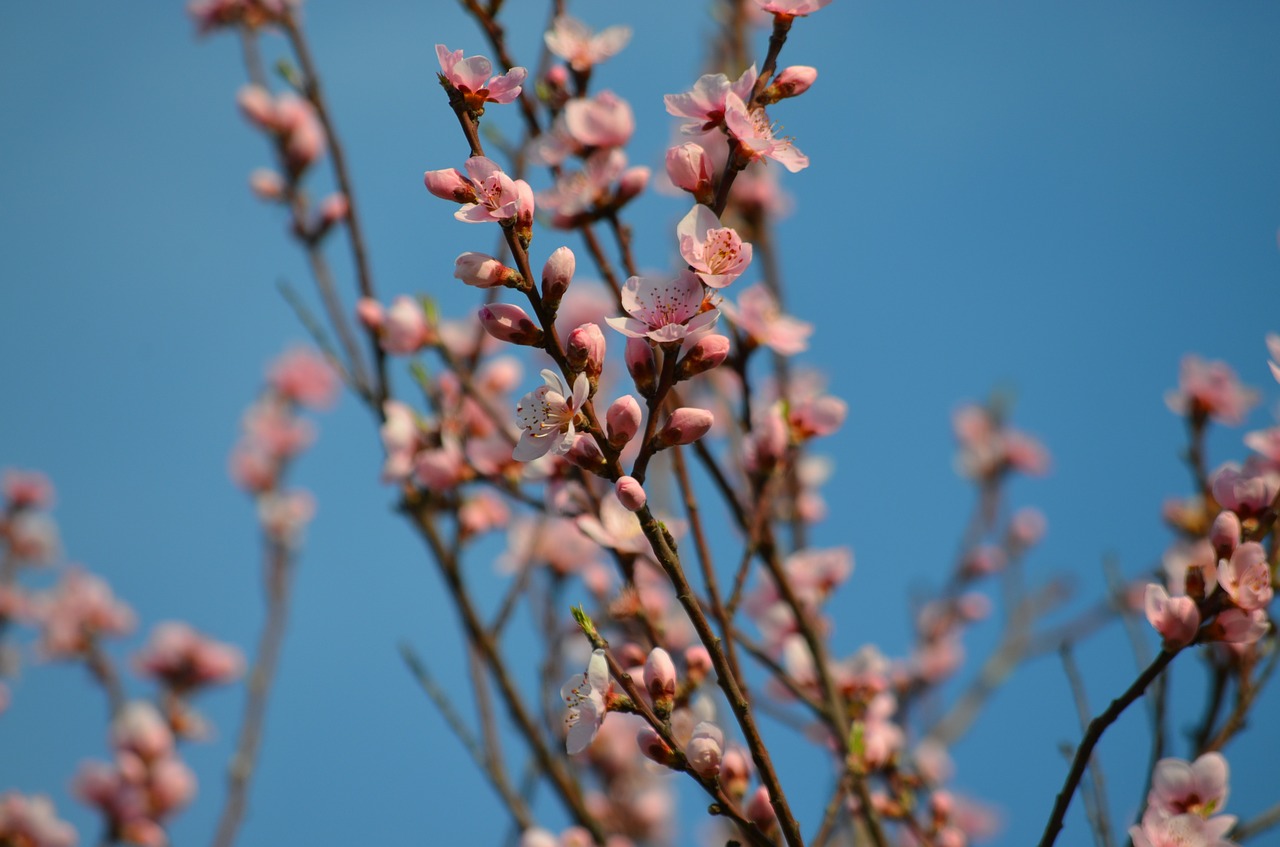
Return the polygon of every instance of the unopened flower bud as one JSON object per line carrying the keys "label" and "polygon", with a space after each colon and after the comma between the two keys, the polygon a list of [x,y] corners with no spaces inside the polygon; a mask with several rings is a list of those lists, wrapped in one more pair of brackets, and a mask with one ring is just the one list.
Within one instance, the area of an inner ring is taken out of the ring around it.
{"label": "unopened flower bud", "polygon": [[322,224],[327,227],[346,219],[350,210],[349,200],[344,193],[334,193],[329,195],[321,202],[319,211]]}
{"label": "unopened flower bud", "polygon": [[618,186],[615,198],[615,203],[620,206],[628,202],[643,192],[647,186],[651,172],[650,168],[642,166],[636,166],[626,170],[619,179]]}
{"label": "unopened flower bud", "polygon": [[672,750],[652,727],[646,726],[637,733],[637,743],[642,753],[648,758],[670,768],[675,762],[675,756]]}
{"label": "unopened flower bud", "polygon": [[237,103],[247,119],[261,128],[271,130],[275,128],[275,112],[274,101],[270,93],[263,87],[256,85],[246,85],[238,92]]}
{"label": "unopened flower bud", "polygon": [[621,449],[632,439],[639,430],[642,420],[642,413],[639,403],[633,396],[628,394],[621,397],[610,406],[606,413],[606,421],[608,438],[610,445],[617,449]]}
{"label": "unopened flower bud", "polygon": [[605,338],[598,324],[588,323],[575,328],[568,336],[565,347],[566,357],[572,370],[576,372],[585,372],[588,378],[594,384],[598,379],[602,371],[606,344]]}
{"label": "unopened flower bud", "polygon": [[666,171],[672,183],[677,187],[693,194],[697,201],[709,206],[714,202],[714,177],[711,164],[704,149],[696,143],[688,142],[668,149],[666,156]]}
{"label": "unopened flower bud", "polygon": [[1217,515],[1210,529],[1209,537],[1218,558],[1230,558],[1240,541],[1242,528],[1240,519],[1235,512],[1224,510]]}
{"label": "unopened flower bud", "polygon": [[260,199],[271,201],[282,199],[284,190],[284,179],[278,172],[268,168],[260,168],[253,171],[250,175],[249,182],[251,189]]}
{"label": "unopened flower bud", "polygon": [[672,412],[660,432],[655,437],[659,449],[680,445],[691,444],[705,435],[714,423],[714,414],[707,410],[690,407],[681,407]]}
{"label": "unopened flower bud", "polygon": [[602,472],[606,465],[602,452],[592,436],[580,433],[565,455],[565,459],[576,466],[589,472],[598,474]]}
{"label": "unopened flower bud", "polygon": [[615,491],[617,496],[624,507],[632,512],[638,511],[646,504],[647,496],[642,486],[633,476],[623,476],[616,482]]}
{"label": "unopened flower bud", "polygon": [[951,815],[954,805],[954,799],[950,792],[940,789],[934,791],[930,798],[930,808],[935,820],[940,823],[946,821]]}
{"label": "unopened flower bud", "polygon": [[745,816],[767,834],[773,830],[777,823],[776,814],[771,803],[767,789],[762,785],[753,792],[745,807]]}
{"label": "unopened flower bud", "polygon": [[637,388],[643,396],[650,396],[656,388],[656,363],[652,349],[648,341],[642,338],[628,338],[625,350],[625,359],[627,368],[634,381]]}
{"label": "unopened flower bud", "polygon": [[699,775],[709,779],[718,775],[721,771],[723,747],[723,734],[719,727],[711,722],[704,721],[695,726],[693,733],[685,748],[690,768]]}
{"label": "unopened flower bud", "polygon": [[523,280],[518,272],[504,265],[494,257],[479,252],[465,252],[455,259],[454,277],[471,286],[482,288],[489,288],[501,286],[519,287]]}
{"label": "unopened flower bud", "polygon": [[695,343],[680,362],[676,375],[677,380],[684,380],[719,366],[727,357],[730,350],[730,341],[725,335],[711,334],[705,336]]}
{"label": "unopened flower bud", "polygon": [[543,331],[536,326],[528,314],[521,308],[511,304],[495,303],[483,307],[478,311],[478,316],[485,331],[499,340],[526,346],[540,346],[543,341]]}
{"label": "unopened flower bud", "polygon": [[[660,718],[667,719],[673,709],[677,685],[676,669],[670,656],[664,649],[657,647],[650,652],[645,663],[644,676],[646,687],[654,705],[655,712]],[[623,479],[632,479],[630,476]]]}
{"label": "unopened flower bud", "polygon": [[356,315],[361,324],[371,330],[380,330],[385,322],[385,311],[381,303],[373,298],[361,298],[356,304]]}
{"label": "unopened flower bud", "polygon": [[535,198],[532,188],[525,180],[514,180],[514,184],[517,194],[517,211],[513,231],[522,246],[527,249],[532,239],[532,230],[535,208]]}
{"label": "unopened flower bud", "polygon": [[478,202],[472,183],[456,169],[449,168],[435,171],[427,171],[424,175],[424,183],[428,191],[437,197],[459,203],[473,203]]}
{"label": "unopened flower bud", "polygon": [[556,311],[572,280],[576,266],[576,260],[572,251],[567,247],[560,247],[551,254],[544,266],[542,274],[542,295],[544,304],[549,310]]}
{"label": "unopened flower bud", "polygon": [[412,298],[406,296],[396,297],[387,313],[380,342],[385,351],[393,355],[408,355],[416,352],[431,341],[432,333],[421,304]]}
{"label": "unopened flower bud", "polygon": [[689,681],[695,685],[700,684],[711,672],[713,668],[713,663],[709,653],[704,646],[698,645],[687,648],[684,655]]}
{"label": "unopened flower bud", "polygon": [[566,87],[568,80],[568,69],[563,65],[558,64],[553,66],[547,71],[546,80],[550,85],[561,88]]}
{"label": "unopened flower bud", "polygon": [[721,784],[730,797],[739,800],[744,796],[750,784],[751,768],[746,755],[739,748],[731,748],[723,753],[721,763],[720,778]]}
{"label": "unopened flower bud", "polygon": [[817,73],[815,68],[807,66],[789,66],[778,73],[774,79],[761,95],[761,99],[764,104],[771,104],[786,98],[798,96],[808,90],[816,79]]}

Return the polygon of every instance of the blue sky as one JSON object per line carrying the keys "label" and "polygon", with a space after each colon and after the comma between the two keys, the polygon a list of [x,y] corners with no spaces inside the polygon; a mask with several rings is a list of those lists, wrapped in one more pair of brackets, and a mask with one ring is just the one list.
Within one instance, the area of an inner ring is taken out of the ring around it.
{"label": "blue sky", "polygon": [[[826,491],[832,513],[814,543],[854,547],[858,570],[833,607],[842,652],[870,639],[892,654],[905,647],[907,590],[940,582],[971,500],[951,470],[950,411],[1003,385],[1017,393],[1016,422],[1043,438],[1055,456],[1052,476],[1016,485],[1014,498],[1046,511],[1050,535],[1028,565],[1033,578],[1070,574],[1083,604],[1100,592],[1100,560],[1112,554],[1131,575],[1153,565],[1170,537],[1158,522],[1161,501],[1187,491],[1180,425],[1162,403],[1185,351],[1230,361],[1265,397],[1248,428],[1270,426],[1280,389],[1266,372],[1263,334],[1278,330],[1276,229],[1280,224],[1280,6],[1193,3],[838,2],[794,29],[783,60],[820,69],[812,91],[774,111],[814,165],[784,180],[797,211],[779,226],[791,310],[818,327],[805,361],[824,369],[851,410],[845,429],[825,445],[839,469]],[[146,622],[178,617],[247,648],[261,623],[253,508],[226,478],[226,456],[268,359],[305,336],[276,287],[309,281],[278,213],[251,198],[245,178],[270,152],[235,112],[234,95],[244,79],[234,38],[196,39],[178,3],[131,6],[11,4],[0,10],[0,239],[8,274],[0,295],[0,349],[7,364],[0,465],[43,468],[59,488],[58,516],[69,557],[105,574]],[[320,421],[321,441],[296,472],[320,503],[299,577],[289,638],[243,842],[495,843],[506,829],[487,788],[401,666],[394,645],[405,637],[422,649],[447,687],[466,690],[455,620],[419,543],[391,510],[393,494],[377,482],[381,453],[369,417],[349,398]],[[435,42],[483,53],[483,40],[453,4],[313,4],[306,21],[351,160],[382,297],[428,291],[455,315],[474,301],[450,276],[457,251],[491,249],[491,233],[459,224],[421,185],[422,170],[460,165],[466,150],[435,82]],[[957,785],[1006,809],[1005,844],[1027,843],[1042,827],[1065,766],[1057,747],[1079,735],[1056,660],[1024,668],[958,750]],[[49,792],[90,840],[92,817],[69,800],[65,787],[80,758],[105,754],[103,707],[78,668],[28,664],[0,730],[0,787]],[[632,23],[633,45],[594,80],[631,100],[638,122],[630,159],[659,167],[670,132],[660,95],[688,88],[700,71],[699,39],[711,26],[703,10],[659,2],[642,22],[615,1],[575,5],[591,24]],[[206,840],[222,796],[222,773],[240,704],[240,690],[211,694],[204,703],[220,734],[188,756],[201,778],[201,798],[173,827],[176,844]],[[1138,709],[1102,745],[1119,818],[1135,804],[1147,752]],[[1275,800],[1263,788],[1274,737],[1262,728],[1227,751],[1237,775],[1229,810],[1247,817]],[[1125,639],[1114,626],[1080,649],[1095,710],[1123,689],[1134,672]],[[642,265],[666,266],[683,201],[651,193],[629,210]],[[534,61],[541,4],[509,4],[515,54]],[[800,755],[782,769],[811,816],[827,779]],[[1176,731],[1197,717],[1200,669],[1178,661]],[[1211,439],[1213,462],[1244,456],[1236,430]],[[488,561],[476,556],[473,581],[497,592]],[[534,255],[569,242],[540,232]],[[335,248],[334,263],[351,291],[348,259]],[[976,654],[992,635],[979,628],[969,643]],[[685,795],[691,820],[701,802]]]}

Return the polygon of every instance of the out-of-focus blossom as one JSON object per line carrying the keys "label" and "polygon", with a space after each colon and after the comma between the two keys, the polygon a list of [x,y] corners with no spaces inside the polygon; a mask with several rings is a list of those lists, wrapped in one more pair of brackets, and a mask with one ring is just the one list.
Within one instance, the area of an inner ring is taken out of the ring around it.
{"label": "out-of-focus blossom", "polygon": [[1245,611],[1249,612],[1266,608],[1274,597],[1266,550],[1258,542],[1247,542],[1240,545],[1229,558],[1221,562],[1218,571],[1218,582],[1236,604]]}
{"label": "out-of-focus blossom", "polygon": [[838,430],[843,423],[847,414],[847,404],[838,398],[828,395],[818,395],[794,400],[789,410],[788,421],[793,436],[798,442],[814,437],[826,436]]}
{"label": "out-of-focus blossom", "polygon": [[762,108],[748,108],[741,98],[732,91],[727,94],[725,104],[725,123],[730,133],[740,143],[742,152],[750,161],[760,161],[766,158],[776,161],[793,174],[809,166],[809,158],[797,149],[790,138],[778,137],[775,133],[775,128]]}
{"label": "out-of-focus blossom", "polygon": [[725,300],[720,307],[726,316],[755,342],[767,346],[779,354],[786,356],[793,355],[807,349],[809,336],[813,333],[813,325],[782,313],[776,300],[764,284],[757,283],[742,290],[739,294],[737,306]]}
{"label": "out-of-focus blossom", "polygon": [[112,722],[110,733],[112,746],[118,751],[133,754],[144,762],[152,762],[169,756],[174,751],[174,738],[169,725],[151,703],[144,701],[132,701],[125,706]]}
{"label": "out-of-focus blossom", "polygon": [[1257,403],[1257,393],[1241,384],[1235,373],[1226,363],[1219,361],[1207,362],[1195,355],[1187,355],[1181,361],[1178,389],[1167,392],[1165,400],[1170,410],[1177,414],[1201,419],[1208,418],[1232,426],[1242,423],[1246,414]]}
{"label": "out-of-focus blossom", "polygon": [[307,490],[298,489],[286,492],[271,492],[260,497],[258,501],[258,512],[260,524],[268,537],[276,543],[286,547],[295,547],[300,543],[302,533],[308,523],[313,519],[316,509],[315,499]]}
{"label": "out-of-focus blossom", "polygon": [[681,255],[705,285],[718,289],[725,287],[747,270],[752,258],[752,245],[744,242],[734,229],[722,226],[714,211],[698,202],[677,225],[677,234]]}
{"label": "out-of-focus blossom", "polygon": [[1270,624],[1265,610],[1259,609],[1247,612],[1236,608],[1231,608],[1220,612],[1206,633],[1206,640],[1222,641],[1229,644],[1246,645],[1254,643],[1263,637],[1270,629]]}
{"label": "out-of-focus blossom", "polygon": [[696,275],[686,269],[673,278],[632,276],[627,280],[622,293],[622,305],[630,317],[619,317],[606,319],[609,325],[626,336],[634,338],[647,337],[659,343],[670,343],[697,339],[700,335],[710,331],[719,316],[719,311],[713,308],[702,312],[704,293],[703,285]]}
{"label": "out-of-focus blossom", "polygon": [[50,515],[44,512],[24,508],[15,510],[6,520],[0,520],[0,536],[8,545],[8,553],[17,564],[29,566],[42,566],[52,564],[60,556],[61,544],[57,524]]}
{"label": "out-of-focus blossom", "polygon": [[395,481],[402,480],[409,476],[413,469],[415,453],[422,447],[422,440],[415,413],[409,406],[399,401],[387,401],[384,405],[384,421],[380,429],[380,434],[386,455],[382,473],[383,481]]}
{"label": "out-of-focus blossom", "polygon": [[1269,366],[1274,378],[1280,383],[1280,334],[1270,333],[1266,337],[1266,343],[1270,355]]}
{"label": "out-of-focus blossom", "polygon": [[0,795],[0,844],[11,844],[17,847],[75,847],[78,839],[75,829],[68,823],[57,818],[53,803],[43,795],[27,796],[13,791]]}
{"label": "out-of-focus blossom", "polygon": [[1243,468],[1233,463],[1224,464],[1214,475],[1212,481],[1213,496],[1221,506],[1234,512],[1243,519],[1258,516],[1270,506],[1280,490],[1280,473],[1271,468],[1261,467],[1258,463],[1250,461]]}
{"label": "out-of-focus blossom", "polygon": [[300,405],[315,409],[329,409],[336,400],[339,388],[337,376],[328,362],[319,354],[310,348],[298,347],[284,353],[273,362],[268,371],[268,381],[279,395]]}
{"label": "out-of-focus blossom", "polygon": [[592,654],[585,672],[571,678],[560,691],[568,707],[565,718],[566,735],[566,751],[573,756],[585,750],[594,739],[606,715],[606,698],[610,685],[608,668],[604,650],[596,649]]}
{"label": "out-of-focus blossom", "polygon": [[435,49],[441,68],[441,78],[460,93],[468,109],[482,114],[486,102],[505,104],[514,101],[520,94],[522,84],[528,74],[524,67],[515,67],[500,76],[492,75],[493,68],[490,60],[482,56],[463,57],[463,50],[450,51],[444,44],[436,44]]}
{"label": "out-of-focus blossom", "polygon": [[578,528],[588,537],[602,547],[614,549],[622,553],[630,553],[638,555],[650,555],[651,547],[643,534],[638,517],[622,503],[616,495],[611,494],[600,498],[599,517],[589,514],[578,516],[577,521]]}
{"label": "out-of-focus blossom", "polygon": [[412,355],[435,341],[436,335],[428,320],[420,302],[409,296],[399,296],[392,303],[391,307],[386,311],[379,338],[379,344],[386,353],[393,355]]}
{"label": "out-of-focus blossom", "polygon": [[300,0],[197,0],[188,5],[188,13],[196,23],[200,33],[205,34],[216,29],[243,25],[251,29],[281,22],[300,4]]}
{"label": "out-of-focus blossom", "polygon": [[552,452],[562,456],[572,445],[576,435],[574,418],[587,400],[590,388],[586,374],[580,373],[575,380],[571,394],[559,376],[547,368],[541,372],[545,385],[525,395],[516,406],[516,418],[522,431],[512,457],[517,461],[528,462]]}
{"label": "out-of-focus blossom", "polygon": [[1211,594],[1217,584],[1217,558],[1211,545],[1204,538],[1193,542],[1182,541],[1174,543],[1161,558],[1169,591],[1173,595],[1189,595],[1201,597]]}
{"label": "out-of-focus blossom", "polygon": [[138,672],[160,680],[171,689],[181,692],[208,685],[226,684],[243,674],[245,662],[242,653],[236,648],[203,636],[186,623],[169,621],[155,625],[148,641],[133,659]]}
{"label": "out-of-focus blossom", "polygon": [[556,16],[551,28],[544,35],[544,40],[549,50],[555,55],[567,61],[572,69],[579,73],[587,72],[595,65],[612,57],[624,49],[631,37],[631,27],[619,25],[609,27],[596,34],[579,20],[567,15]]}
{"label": "out-of-focus blossom", "polygon": [[1161,759],[1154,768],[1151,787],[1148,797],[1148,805],[1173,814],[1193,813],[1206,818],[1221,810],[1225,805],[1228,794],[1229,765],[1220,752],[1209,752],[1190,762],[1175,758]]}
{"label": "out-of-focus blossom", "polygon": [[958,471],[968,477],[976,479],[993,478],[1013,470],[1033,475],[1043,475],[1049,469],[1049,457],[1046,449],[1034,438],[999,421],[987,410],[975,404],[967,404],[953,413],[953,427],[961,448],[957,463]]}
{"label": "out-of-focus blossom", "polygon": [[1144,814],[1140,825],[1131,826],[1129,831],[1134,847],[1235,847],[1234,843],[1224,837],[1236,823],[1236,816],[1222,815],[1207,819],[1195,814],[1171,814],[1150,807]]}
{"label": "out-of-focus blossom", "polygon": [[28,508],[50,509],[54,504],[55,498],[54,488],[46,475],[40,472],[10,468],[5,470],[0,478],[0,491],[9,508],[14,510]]}
{"label": "out-of-focus blossom", "polygon": [[633,113],[628,101],[607,90],[599,92],[591,98],[575,98],[565,105],[563,115],[565,128],[569,135],[580,148],[598,148],[619,147],[625,145],[634,133],[635,125]]}
{"label": "out-of-focus blossom", "polygon": [[1201,621],[1201,617],[1193,598],[1186,596],[1169,597],[1163,586],[1153,583],[1146,587],[1144,598],[1144,608],[1149,622],[1163,637],[1166,649],[1176,649],[1186,646],[1195,638]]}
{"label": "out-of-focus blossom", "polygon": [[237,100],[246,117],[260,128],[276,137],[290,171],[295,176],[301,173],[324,153],[327,143],[324,129],[311,103],[288,91],[274,97],[265,89],[256,85],[250,85],[241,89]]}
{"label": "out-of-focus blossom", "polygon": [[488,491],[481,491],[466,499],[459,508],[458,515],[459,525],[466,535],[473,536],[506,526],[510,518],[510,511],[503,499]]}
{"label": "out-of-focus blossom", "polygon": [[664,102],[668,113],[674,116],[689,119],[690,123],[682,124],[681,131],[687,135],[700,134],[725,125],[728,96],[732,94],[741,103],[749,98],[758,76],[757,70],[754,64],[732,83],[725,74],[708,74],[699,78],[690,92],[664,95]]}
{"label": "out-of-focus blossom", "polygon": [[704,721],[695,726],[689,741],[685,748],[690,768],[700,776],[710,779],[718,775],[721,770],[724,738],[722,730],[715,723]]}
{"label": "out-of-focus blossom", "polygon": [[806,16],[828,5],[832,0],[755,0],[756,5],[764,11],[779,15],[794,16],[792,17]]}
{"label": "out-of-focus blossom", "polygon": [[115,598],[110,588],[104,580],[77,567],[67,569],[54,591],[36,599],[36,616],[42,628],[40,650],[48,658],[75,658],[84,654],[95,639],[126,634],[134,629],[136,618],[131,608]]}

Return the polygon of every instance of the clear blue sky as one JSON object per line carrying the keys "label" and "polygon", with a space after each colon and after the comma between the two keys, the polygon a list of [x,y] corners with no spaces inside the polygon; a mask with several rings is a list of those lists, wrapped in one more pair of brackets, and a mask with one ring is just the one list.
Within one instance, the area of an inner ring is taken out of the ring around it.
{"label": "clear blue sky", "polygon": [[[840,1],[794,29],[783,60],[820,69],[814,89],[775,111],[814,165],[784,182],[798,209],[780,228],[792,310],[818,327],[807,361],[823,367],[851,408],[845,431],[825,445],[839,466],[826,491],[833,515],[814,540],[854,547],[858,570],[834,607],[842,652],[873,639],[891,654],[904,650],[907,589],[939,582],[971,502],[951,470],[950,410],[1000,384],[1017,390],[1017,422],[1043,438],[1055,456],[1052,476],[1015,487],[1016,497],[1047,512],[1050,536],[1029,564],[1033,577],[1074,573],[1083,604],[1100,592],[1099,561],[1113,553],[1130,575],[1154,564],[1170,537],[1158,523],[1161,500],[1187,491],[1179,423],[1162,404],[1184,351],[1230,360],[1265,395],[1250,428],[1268,426],[1280,391],[1266,371],[1263,334],[1280,329],[1276,285],[1280,264],[1280,7],[1270,4],[1082,0],[1071,4]],[[0,352],[7,363],[0,464],[45,469],[59,489],[58,515],[69,556],[106,575],[146,622],[178,617],[247,648],[262,621],[253,509],[226,479],[226,456],[267,360],[305,335],[275,289],[281,279],[304,288],[308,273],[277,212],[251,198],[245,179],[270,153],[234,109],[243,74],[234,38],[195,39],[179,4],[23,4],[0,8],[0,238],[7,279],[0,291]],[[461,693],[467,684],[453,615],[419,544],[390,508],[394,495],[377,483],[381,453],[369,418],[349,399],[321,422],[321,441],[296,474],[319,498],[243,843],[497,843],[506,824],[463,751],[403,670],[394,646],[403,637],[424,649],[441,679]],[[434,43],[483,53],[483,40],[453,4],[391,1],[375,4],[313,3],[306,22],[353,166],[382,295],[431,291],[455,315],[474,301],[450,276],[460,249],[490,250],[492,232],[462,226],[420,186],[423,170],[460,165],[466,151],[435,80]],[[1009,824],[999,843],[1026,844],[1040,831],[1065,768],[1057,744],[1079,736],[1056,660],[1025,668],[958,750],[957,786],[1003,806]],[[90,843],[92,815],[69,800],[66,787],[80,758],[105,755],[103,705],[79,669],[28,665],[0,727],[0,787],[49,792]],[[590,24],[632,23],[633,44],[594,80],[631,100],[640,128],[628,150],[633,161],[658,166],[670,132],[660,95],[688,88],[700,71],[699,40],[711,24],[696,4],[654,3],[639,21],[619,1],[576,5]],[[172,829],[177,844],[208,839],[241,697],[239,688],[204,700],[219,738],[189,751],[202,794]],[[1264,728],[1227,751],[1237,776],[1228,810],[1246,817],[1269,804],[1275,731]],[[1139,709],[1102,746],[1119,818],[1132,809],[1147,757]],[[1134,672],[1124,637],[1114,626],[1079,651],[1095,710],[1124,688]],[[665,266],[684,203],[654,193],[631,210],[642,265]],[[509,3],[515,54],[533,63],[543,4]],[[1176,732],[1195,720],[1200,670],[1178,662]],[[799,807],[810,818],[827,781],[798,760],[784,764],[784,783],[819,787]],[[1217,433],[1213,461],[1244,456],[1238,432]],[[475,560],[474,582],[496,584],[487,561]],[[534,251],[570,243],[543,232]],[[968,643],[976,653],[991,637],[980,629]],[[703,802],[686,794],[690,820]]]}

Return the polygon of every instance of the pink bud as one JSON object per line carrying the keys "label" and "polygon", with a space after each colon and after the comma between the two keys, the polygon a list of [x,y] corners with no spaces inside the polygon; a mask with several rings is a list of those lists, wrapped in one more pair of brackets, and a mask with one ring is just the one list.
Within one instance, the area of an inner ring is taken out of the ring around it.
{"label": "pink bud", "polygon": [[237,96],[237,103],[242,111],[249,120],[264,129],[274,130],[276,125],[275,108],[274,101],[270,93],[259,85],[247,85],[240,90]]}
{"label": "pink bud", "polygon": [[598,379],[602,371],[606,345],[605,337],[597,323],[586,323],[573,330],[567,338],[565,347],[566,357],[573,372],[584,372],[593,383]]}
{"label": "pink bud", "polygon": [[754,823],[763,831],[769,833],[776,825],[777,821],[775,812],[771,804],[767,789],[762,785],[755,790],[748,801],[744,811],[747,819]]}
{"label": "pink bud", "polygon": [[322,224],[327,227],[346,219],[350,211],[350,204],[345,194],[339,193],[334,193],[327,196],[321,203],[319,211]]}
{"label": "pink bud", "polygon": [[532,239],[532,229],[535,207],[535,197],[531,187],[525,180],[515,180],[514,184],[517,194],[517,211],[515,224],[513,230],[522,245],[527,248]]}
{"label": "pink bud", "polygon": [[1201,617],[1194,600],[1186,596],[1169,597],[1163,586],[1153,583],[1146,587],[1144,598],[1145,613],[1150,623],[1163,637],[1166,649],[1172,649],[1182,647],[1190,643],[1195,637],[1201,621]]}
{"label": "pink bud", "polygon": [[762,99],[765,104],[775,103],[779,100],[800,95],[809,89],[818,76],[815,68],[807,66],[791,66],[781,70],[762,95]]}
{"label": "pink bud", "polygon": [[543,332],[523,309],[511,304],[495,303],[483,307],[478,311],[478,316],[485,331],[499,340],[519,345],[532,346],[540,346],[543,341]]}
{"label": "pink bud", "polygon": [[565,459],[576,466],[589,472],[599,474],[604,469],[606,462],[600,449],[595,440],[592,436],[583,433],[578,436],[565,455]]}
{"label": "pink bud", "polygon": [[934,791],[930,799],[931,812],[936,819],[943,821],[947,820],[950,816],[954,805],[954,798],[948,791],[940,789]]}
{"label": "pink bud", "polygon": [[439,198],[459,203],[473,203],[478,202],[472,183],[456,169],[450,168],[434,171],[427,171],[424,175],[424,184],[429,192]]}
{"label": "pink bud", "polygon": [[551,254],[544,266],[542,274],[542,293],[544,305],[554,311],[559,305],[572,280],[576,266],[576,260],[572,251],[567,247],[560,247]]}
{"label": "pink bud", "polygon": [[709,653],[705,647],[700,645],[687,648],[684,654],[688,677],[693,684],[697,685],[707,678],[713,669],[713,663]]}
{"label": "pink bud", "polygon": [[267,168],[260,168],[253,171],[250,175],[249,182],[251,189],[260,199],[272,201],[281,199],[284,192],[284,181],[282,176],[274,170]]}
{"label": "pink bud", "polygon": [[110,731],[112,744],[117,750],[132,753],[147,763],[168,757],[173,751],[174,739],[168,724],[151,704],[144,701],[135,701],[126,705],[112,723]]}
{"label": "pink bud", "polygon": [[1209,537],[1218,558],[1230,558],[1240,541],[1242,528],[1240,518],[1233,511],[1221,511],[1214,520],[1210,530]]}
{"label": "pink bud", "polygon": [[659,449],[673,446],[690,444],[704,436],[714,423],[714,414],[707,410],[690,407],[681,407],[672,412],[656,438]]}
{"label": "pink bud", "polygon": [[627,368],[641,394],[645,396],[651,395],[656,386],[656,364],[653,352],[649,342],[642,338],[628,338],[625,350],[625,359]]}
{"label": "pink bud", "polygon": [[149,796],[153,807],[153,813],[158,817],[186,805],[196,793],[196,777],[185,764],[176,758],[170,757],[154,763],[150,770]]}
{"label": "pink bud", "polygon": [[650,168],[642,166],[636,166],[626,170],[620,177],[615,199],[616,205],[621,206],[642,193],[647,186],[651,172]]}
{"label": "pink bud", "polygon": [[691,769],[700,776],[709,779],[718,775],[721,771],[723,747],[723,732],[713,723],[704,721],[695,726],[693,733],[686,747],[686,753]]}
{"label": "pink bud", "polygon": [[[657,647],[650,652],[645,663],[644,676],[646,687],[653,701],[655,712],[663,719],[669,716],[674,705],[677,683],[676,669],[670,656],[664,649]],[[622,478],[636,482],[630,476]]]}
{"label": "pink bud", "polygon": [[723,363],[730,351],[730,341],[726,336],[711,334],[703,337],[686,353],[677,370],[677,380],[684,380],[714,368]]}
{"label": "pink bud", "polygon": [[637,733],[637,743],[644,756],[664,766],[670,766],[674,764],[675,758],[673,751],[661,738],[653,727],[645,726]]}
{"label": "pink bud", "polygon": [[606,413],[606,420],[609,444],[615,448],[620,449],[628,443],[639,430],[642,420],[642,412],[638,401],[631,395],[623,395],[610,406]]}
{"label": "pink bud", "polygon": [[501,286],[518,287],[523,279],[518,272],[504,265],[494,257],[479,252],[465,252],[455,259],[454,277],[471,286],[482,288],[489,288]]}
{"label": "pink bud", "polygon": [[744,796],[749,786],[751,774],[751,767],[746,755],[739,748],[731,748],[723,753],[721,763],[720,780],[722,785],[731,797],[738,798]]}
{"label": "pink bud", "polygon": [[1015,512],[1010,521],[1008,532],[1010,541],[1018,550],[1024,550],[1033,546],[1041,540],[1047,528],[1047,522],[1043,513],[1037,509],[1029,507],[1024,507]]}
{"label": "pink bud", "polygon": [[616,483],[615,490],[619,500],[625,508],[632,512],[638,511],[646,505],[647,497],[642,486],[633,476],[622,476]]}
{"label": "pink bud", "polygon": [[408,355],[416,352],[428,343],[432,334],[420,302],[406,296],[396,297],[387,313],[380,342],[384,350],[393,355]]}
{"label": "pink bud", "polygon": [[688,142],[668,149],[666,156],[666,171],[673,184],[679,188],[691,193],[701,202],[705,199],[710,199],[714,189],[714,176],[711,164],[704,149],[696,143]]}
{"label": "pink bud", "polygon": [[385,312],[381,304],[374,298],[361,298],[356,304],[356,315],[361,324],[372,331],[381,329],[385,321]]}
{"label": "pink bud", "polygon": [[566,86],[568,79],[568,69],[563,65],[553,65],[548,71],[546,77],[548,83],[553,86],[562,88]]}

